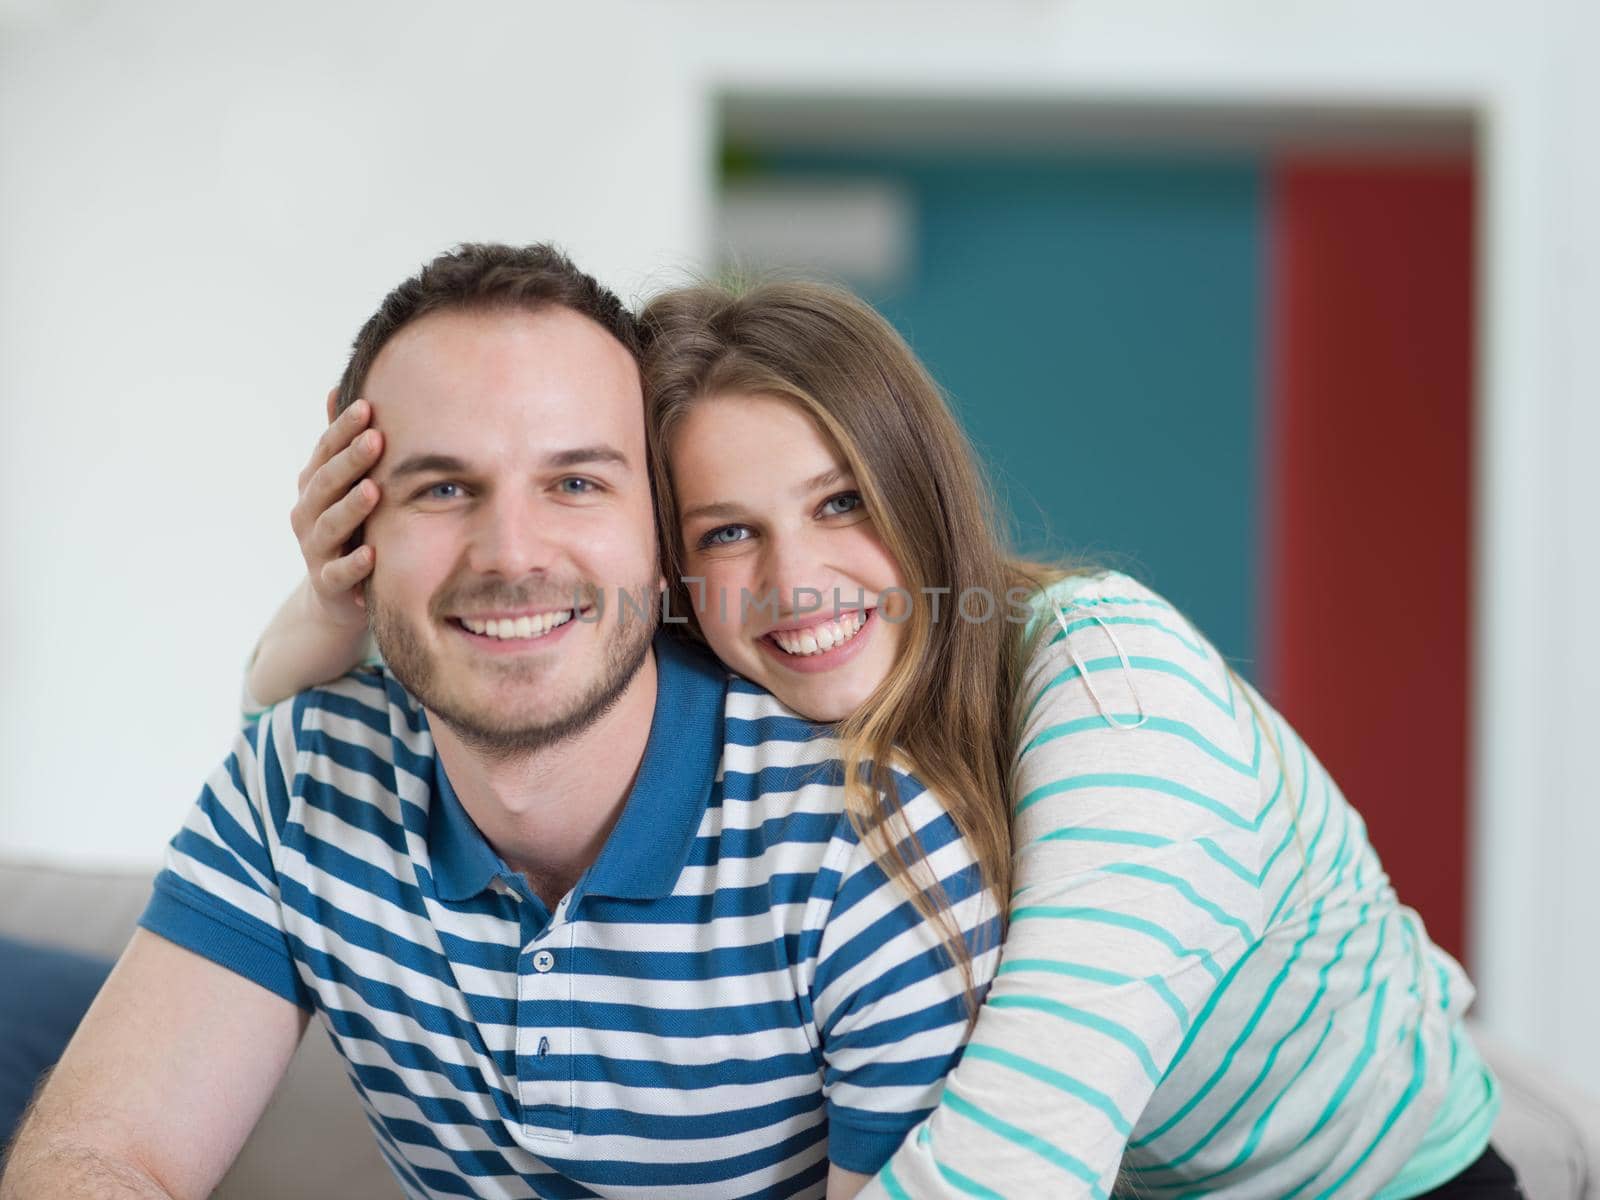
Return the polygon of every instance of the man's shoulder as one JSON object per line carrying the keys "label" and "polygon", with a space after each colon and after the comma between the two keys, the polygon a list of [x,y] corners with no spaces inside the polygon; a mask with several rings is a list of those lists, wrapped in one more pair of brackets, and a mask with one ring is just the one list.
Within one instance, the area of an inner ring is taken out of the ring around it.
{"label": "man's shoulder", "polygon": [[[834,726],[812,721],[794,712],[767,691],[732,671],[704,646],[676,636],[658,635],[656,649],[670,661],[675,686],[683,687],[685,679],[693,679],[693,686],[720,690],[722,749],[748,752],[770,746],[773,750],[814,744],[815,757],[828,757],[836,747]],[[714,737],[709,724],[706,728],[707,737]]]}
{"label": "man's shoulder", "polygon": [[385,759],[401,756],[432,757],[432,743],[423,709],[414,697],[382,666],[364,665],[330,682],[300,692],[267,710],[261,718],[278,744],[288,750],[326,749],[331,742],[358,746]]}
{"label": "man's shoulder", "polygon": [[[837,725],[813,721],[794,712],[769,692],[737,675],[730,677],[725,705],[723,763],[725,776],[745,776],[744,787],[752,799],[776,796],[787,806],[795,789],[822,790],[832,794],[827,806],[841,818],[834,836],[854,844],[859,838],[846,810],[844,763],[846,748]],[[897,796],[914,824],[936,818],[943,813],[943,802],[925,787],[909,760],[896,750],[888,763]],[[869,758],[858,764],[859,778],[868,779],[875,763]]]}
{"label": "man's shoulder", "polygon": [[784,745],[816,743],[818,752],[837,749],[836,727],[805,718],[783,704],[777,697],[738,675],[730,674],[724,704],[724,739],[727,746],[756,747],[769,742]]}

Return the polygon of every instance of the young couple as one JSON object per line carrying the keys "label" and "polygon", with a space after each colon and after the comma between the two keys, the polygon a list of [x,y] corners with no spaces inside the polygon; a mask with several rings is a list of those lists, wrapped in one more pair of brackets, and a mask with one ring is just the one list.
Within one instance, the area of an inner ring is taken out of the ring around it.
{"label": "young couple", "polygon": [[[314,1011],[346,1058],[385,1155],[409,1196],[850,1197],[1193,1195],[1320,1197],[1519,1194],[1488,1142],[1499,1098],[1460,1023],[1471,985],[1396,898],[1354,812],[1302,742],[1176,610],[1127,577],[1021,563],[1003,549],[970,446],[915,356],[874,311],[823,286],[689,287],[654,298],[637,317],[552,249],[475,245],[441,256],[390,294],[358,336],[294,513],[310,576],[264,634],[246,689],[272,708],[245,730],[177,835],[140,930],[41,1097],[15,1151],[4,1195],[205,1195],[248,1134]],[[383,663],[338,677],[361,661],[369,628]]]}

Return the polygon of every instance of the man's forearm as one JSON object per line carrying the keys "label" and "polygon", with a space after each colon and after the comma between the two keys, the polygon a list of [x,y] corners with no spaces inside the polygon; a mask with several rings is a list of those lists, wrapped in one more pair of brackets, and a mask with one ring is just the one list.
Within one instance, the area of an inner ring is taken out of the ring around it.
{"label": "man's forearm", "polygon": [[146,1170],[86,1144],[61,1132],[75,1125],[59,1107],[41,1103],[53,1071],[47,1071],[38,1085],[0,1172],[0,1200],[173,1200],[171,1193],[159,1184]]}
{"label": "man's forearm", "polygon": [[172,1195],[146,1172],[131,1164],[120,1162],[92,1149],[66,1145],[39,1144],[25,1132],[14,1146],[0,1182],[0,1200],[173,1200]]}

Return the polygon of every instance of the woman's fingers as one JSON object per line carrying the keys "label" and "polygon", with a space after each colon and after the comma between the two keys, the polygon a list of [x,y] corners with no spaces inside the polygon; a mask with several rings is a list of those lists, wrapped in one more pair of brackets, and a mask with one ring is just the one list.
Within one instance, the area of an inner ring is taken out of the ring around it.
{"label": "woman's fingers", "polygon": [[343,548],[356,533],[375,507],[380,496],[380,489],[372,480],[361,479],[341,498],[324,508],[316,519],[309,535],[303,539],[302,548],[309,562],[314,558],[321,560],[331,559],[340,555]]}
{"label": "woman's fingers", "polygon": [[373,547],[363,545],[352,552],[325,564],[320,573],[321,588],[330,593],[346,593],[355,587],[371,573],[374,561]]}
{"label": "woman's fingers", "polygon": [[300,496],[291,513],[291,524],[302,541],[311,532],[328,510],[357,490],[355,486],[377,461],[382,449],[382,436],[377,430],[366,430],[320,467],[302,487]]}
{"label": "woman's fingers", "polygon": [[371,413],[370,406],[364,399],[357,399],[331,422],[318,439],[311,457],[299,475],[298,485],[302,492],[313,476],[337,454],[347,447],[369,422]]}

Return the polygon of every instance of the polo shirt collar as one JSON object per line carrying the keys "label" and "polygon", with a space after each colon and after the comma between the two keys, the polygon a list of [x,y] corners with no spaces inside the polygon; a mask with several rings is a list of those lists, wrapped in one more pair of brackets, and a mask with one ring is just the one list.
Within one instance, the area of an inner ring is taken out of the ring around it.
{"label": "polo shirt collar", "polygon": [[483,891],[496,876],[510,871],[482,835],[460,802],[435,749],[433,798],[429,814],[428,845],[435,892],[442,901],[463,902]]}
{"label": "polo shirt collar", "polygon": [[[686,862],[707,803],[723,747],[723,711],[728,673],[707,654],[663,632],[654,639],[658,683],[650,733],[636,780],[618,820],[596,860],[576,886],[574,903],[585,893],[625,899],[654,899],[670,894]],[[479,894],[496,876],[511,873],[466,813],[435,752],[435,787],[429,817],[428,841],[435,892],[445,902],[460,902]]]}

